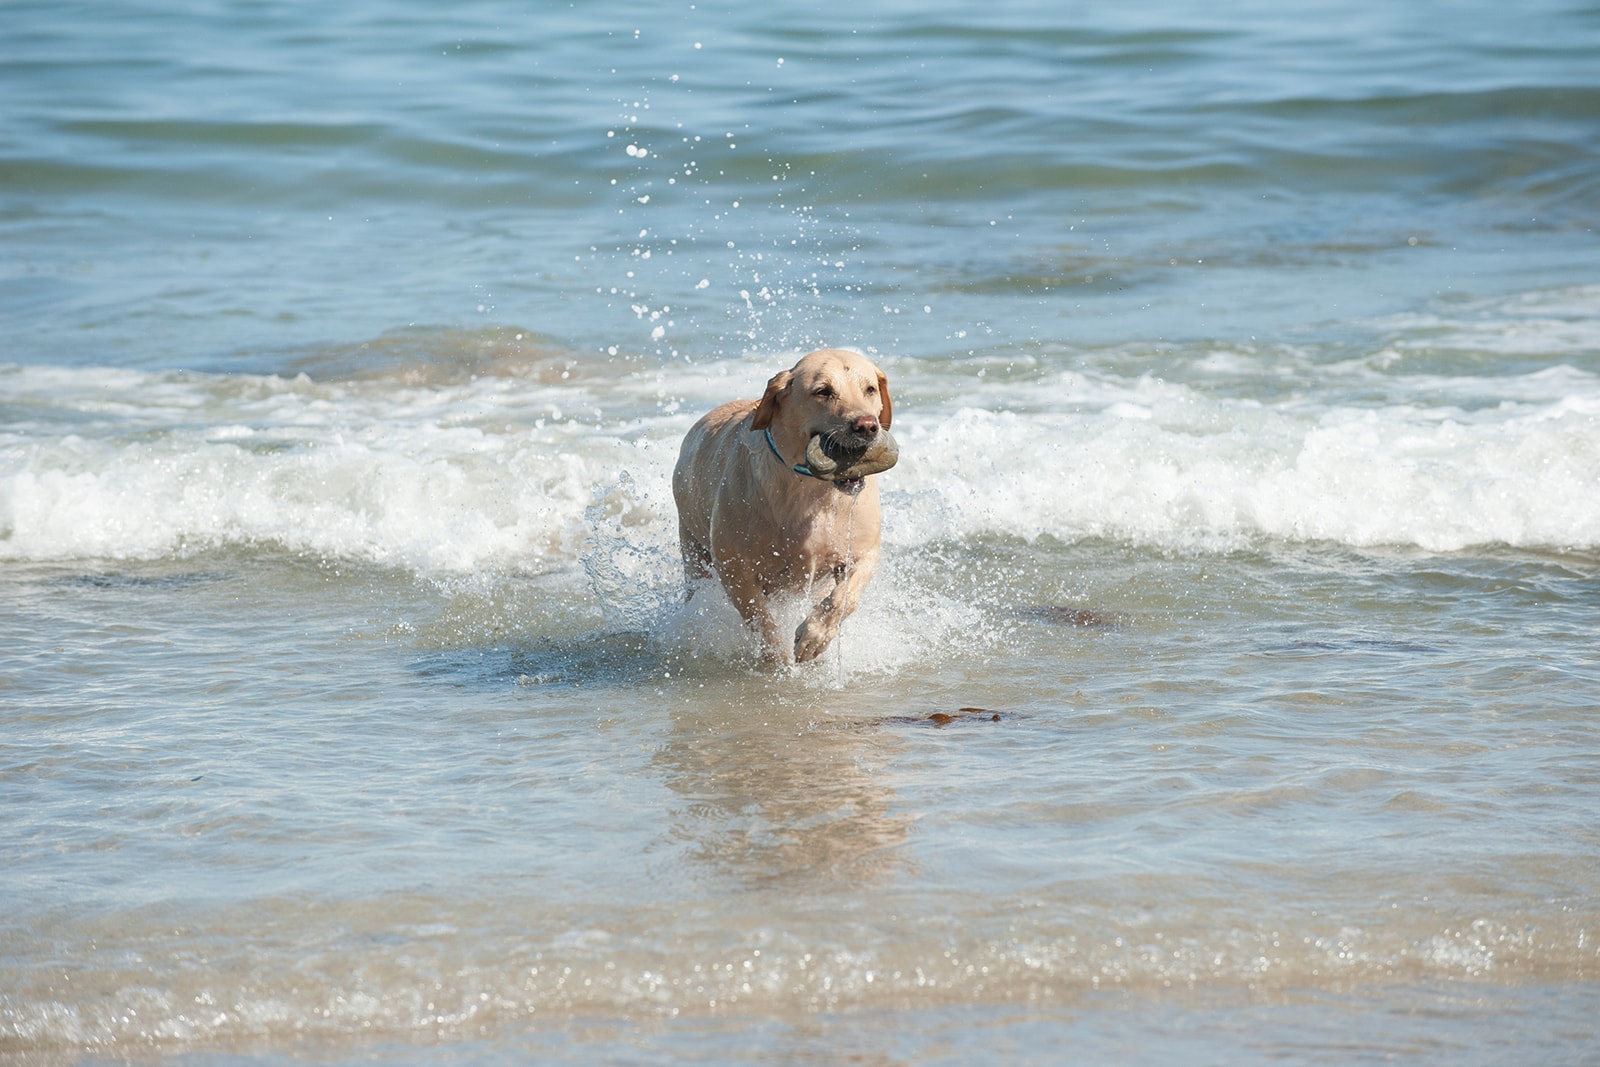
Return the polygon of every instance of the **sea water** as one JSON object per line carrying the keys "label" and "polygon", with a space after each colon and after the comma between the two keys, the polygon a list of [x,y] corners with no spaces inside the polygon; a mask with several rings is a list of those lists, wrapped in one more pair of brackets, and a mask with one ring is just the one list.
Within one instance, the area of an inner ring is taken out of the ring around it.
{"label": "sea water", "polygon": [[[1589,4],[989,5],[868,0],[853,4],[9,4],[0,15],[0,1061],[4,1063],[659,1062],[1594,1063],[1600,974],[1600,17]],[[837,644],[817,663],[773,672],[716,589],[685,602],[668,477],[687,426],[822,344],[859,347],[887,372],[902,461],[883,476],[884,562]]]}

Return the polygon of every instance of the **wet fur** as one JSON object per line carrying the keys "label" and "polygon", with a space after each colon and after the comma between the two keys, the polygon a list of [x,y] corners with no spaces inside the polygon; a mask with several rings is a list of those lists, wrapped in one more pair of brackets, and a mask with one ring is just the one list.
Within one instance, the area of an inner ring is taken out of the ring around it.
{"label": "wet fur", "polygon": [[[882,443],[893,418],[886,376],[860,353],[829,348],[812,353],[770,379],[762,398],[725,403],[701,418],[686,435],[672,476],[688,595],[704,579],[715,576],[744,620],[759,634],[768,660],[805,662],[821,654],[836,638],[843,620],[854,611],[879,559],[880,509],[875,474],[836,483],[795,473],[791,465],[802,461],[809,439],[820,433],[842,452],[860,452]],[[772,600],[788,592],[818,596],[790,642],[781,635],[772,613]],[[764,435],[769,429],[782,459],[773,455]]]}

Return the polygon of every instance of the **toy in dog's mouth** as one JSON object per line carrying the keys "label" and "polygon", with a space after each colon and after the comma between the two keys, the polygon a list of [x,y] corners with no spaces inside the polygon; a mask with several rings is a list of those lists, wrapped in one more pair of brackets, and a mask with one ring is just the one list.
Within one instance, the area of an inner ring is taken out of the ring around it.
{"label": "toy in dog's mouth", "polygon": [[832,481],[842,490],[852,494],[859,492],[866,476],[882,472],[894,466],[898,458],[898,445],[887,430],[880,430],[870,442],[860,447],[851,447],[851,442],[838,440],[830,435],[816,434],[810,438],[805,453],[806,463],[814,476]]}

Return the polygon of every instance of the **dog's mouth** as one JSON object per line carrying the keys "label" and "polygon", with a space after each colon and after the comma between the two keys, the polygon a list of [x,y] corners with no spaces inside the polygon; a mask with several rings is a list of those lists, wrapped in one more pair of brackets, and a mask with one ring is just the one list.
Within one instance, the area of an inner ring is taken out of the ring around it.
{"label": "dog's mouth", "polygon": [[880,430],[872,439],[862,442],[843,430],[814,434],[809,439],[805,453],[806,463],[815,476],[831,480],[845,492],[860,492],[862,478],[893,468],[898,458],[898,446],[887,430]]}

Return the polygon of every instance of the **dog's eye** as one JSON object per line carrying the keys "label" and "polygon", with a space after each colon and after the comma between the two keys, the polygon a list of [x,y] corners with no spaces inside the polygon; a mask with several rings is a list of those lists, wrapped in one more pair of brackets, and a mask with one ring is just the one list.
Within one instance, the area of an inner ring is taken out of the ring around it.
{"label": "dog's eye", "polygon": [[865,395],[872,396],[877,394],[877,388],[873,385],[868,385],[865,389]]}
{"label": "dog's eye", "polygon": [[833,397],[835,394],[834,389],[829,385],[822,385],[815,390],[813,395],[824,399]]}

